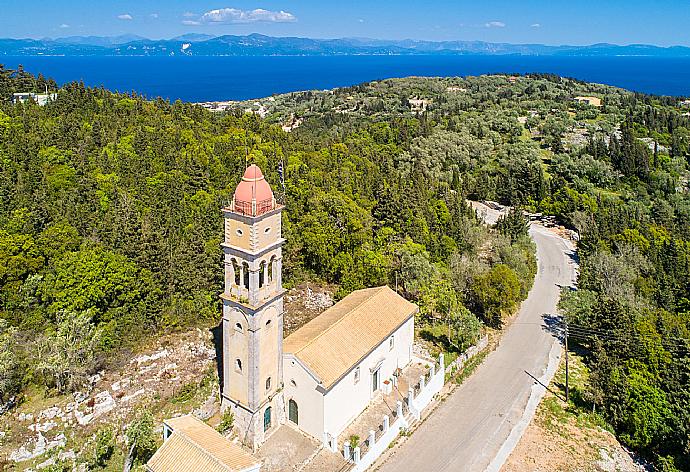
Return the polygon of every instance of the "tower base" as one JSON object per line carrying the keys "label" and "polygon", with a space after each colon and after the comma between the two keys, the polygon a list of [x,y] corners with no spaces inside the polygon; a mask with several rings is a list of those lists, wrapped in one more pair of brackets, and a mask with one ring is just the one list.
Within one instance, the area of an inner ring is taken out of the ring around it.
{"label": "tower base", "polygon": [[[233,428],[238,435],[242,443],[254,452],[261,446],[280,425],[284,424],[286,418],[284,397],[282,390],[254,411],[223,395],[221,405],[221,412],[224,413],[230,408],[234,417]],[[267,416],[266,411],[270,407],[270,425],[266,423]]]}

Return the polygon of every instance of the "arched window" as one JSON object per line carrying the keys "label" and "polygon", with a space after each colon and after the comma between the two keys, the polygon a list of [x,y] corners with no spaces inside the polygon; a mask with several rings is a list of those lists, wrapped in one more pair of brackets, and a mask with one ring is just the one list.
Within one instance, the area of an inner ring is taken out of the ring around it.
{"label": "arched window", "polygon": [[268,320],[267,320],[265,325],[267,326],[265,327],[270,327],[272,320],[270,319]]}
{"label": "arched window", "polygon": [[296,381],[293,379],[290,380],[290,385],[293,387],[297,387]]}
{"label": "arched window", "polygon": [[236,259],[233,258],[231,261],[232,263],[232,267],[234,275],[234,282],[236,286],[239,286],[240,282],[240,267]]}
{"label": "arched window", "polygon": [[235,330],[241,333],[243,332],[243,328],[241,323],[237,322],[235,325]]}
{"label": "arched window", "polygon": [[239,358],[235,360],[235,368],[237,372],[241,373],[242,371],[242,362]]}
{"label": "arched window", "polygon": [[271,408],[269,405],[264,412],[264,431],[267,431],[271,426]]}
{"label": "arched window", "polygon": [[266,380],[265,384],[267,392],[271,387],[271,377],[268,377]]}
{"label": "arched window", "polygon": [[389,340],[389,350],[393,350],[394,346],[394,336],[391,336]]}
{"label": "arched window", "polygon": [[290,399],[288,404],[289,414],[289,420],[295,424],[298,424],[299,417],[298,414],[298,406],[296,402],[292,399]]}
{"label": "arched window", "polygon": [[266,262],[262,261],[259,266],[259,288],[262,288],[264,285],[264,281],[266,274]]}
{"label": "arched window", "polygon": [[243,281],[243,287],[247,289],[249,288],[250,273],[249,272],[249,266],[247,262],[243,262],[242,266],[244,274]]}
{"label": "arched window", "polygon": [[274,267],[276,259],[276,257],[272,256],[269,261],[268,266],[268,282],[272,284],[274,277]]}

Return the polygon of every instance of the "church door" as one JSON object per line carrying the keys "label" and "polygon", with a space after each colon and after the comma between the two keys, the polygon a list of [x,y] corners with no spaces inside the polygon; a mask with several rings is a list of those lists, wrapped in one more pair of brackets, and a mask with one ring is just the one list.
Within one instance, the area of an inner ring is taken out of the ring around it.
{"label": "church door", "polygon": [[295,424],[298,424],[298,407],[297,403],[293,400],[291,399],[288,404],[289,408],[289,420]]}
{"label": "church door", "polygon": [[264,431],[267,431],[271,426],[271,408],[270,406],[265,410],[264,415]]}

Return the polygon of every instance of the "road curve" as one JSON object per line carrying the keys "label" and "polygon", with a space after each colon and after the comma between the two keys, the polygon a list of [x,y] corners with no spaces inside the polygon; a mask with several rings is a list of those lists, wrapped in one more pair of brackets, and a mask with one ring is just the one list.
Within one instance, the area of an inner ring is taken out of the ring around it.
{"label": "road curve", "polygon": [[480,367],[435,410],[426,420],[377,470],[381,472],[420,471],[444,472],[499,470],[519,440],[530,421],[545,389],[534,381],[536,377],[547,386],[555,372],[561,353],[559,341],[545,328],[544,316],[555,313],[560,286],[570,285],[575,281],[576,267],[572,245],[541,226],[533,224],[529,231],[537,247],[538,270],[533,287],[513,323],[508,327],[495,351],[489,354]]}

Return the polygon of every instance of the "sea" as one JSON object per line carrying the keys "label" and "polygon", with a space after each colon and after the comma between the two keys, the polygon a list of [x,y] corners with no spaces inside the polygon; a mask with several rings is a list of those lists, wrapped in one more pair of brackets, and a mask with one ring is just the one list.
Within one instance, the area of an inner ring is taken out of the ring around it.
{"label": "sea", "polygon": [[690,58],[634,56],[594,57],[463,55],[454,56],[434,55],[385,56],[350,55],[346,56],[271,56],[169,57],[9,56],[0,56],[0,62],[13,69],[22,64],[26,70],[54,78],[60,84],[80,80],[90,86],[99,86],[122,92],[136,92],[149,98],[162,97],[166,99],[193,102],[243,100],[302,90],[328,89],[388,78],[414,76],[473,76],[495,73],[550,73],[592,82],[612,85],[635,91],[659,95],[690,96]]}

